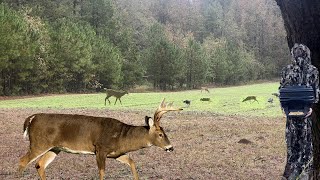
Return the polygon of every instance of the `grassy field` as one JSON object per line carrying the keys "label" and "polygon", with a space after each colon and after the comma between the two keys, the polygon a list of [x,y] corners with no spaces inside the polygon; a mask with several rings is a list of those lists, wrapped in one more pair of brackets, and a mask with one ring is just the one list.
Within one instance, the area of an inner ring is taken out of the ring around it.
{"label": "grassy field", "polygon": [[[0,137],[2,141],[0,148],[0,179],[24,180],[39,179],[35,168],[35,162],[31,163],[27,168],[23,176],[17,176],[16,171],[19,160],[28,150],[29,142],[23,138],[22,128],[25,118],[36,113],[54,113],[77,114],[115,118],[132,125],[144,125],[144,116],[153,114],[160,101],[165,98],[169,101],[174,101],[176,106],[186,106],[181,102],[186,99],[192,100],[190,107],[186,108],[182,112],[168,113],[161,121],[161,125],[165,130],[175,150],[171,153],[164,152],[161,148],[152,147],[129,153],[136,163],[139,175],[142,180],[160,180],[202,179],[225,180],[244,179],[249,180],[280,179],[286,162],[286,148],[284,139],[285,127],[285,121],[281,113],[278,99],[274,98],[274,104],[267,103],[267,99],[272,97],[271,93],[277,92],[278,83],[263,83],[254,85],[220,88],[211,88],[209,93],[202,93],[198,90],[166,93],[131,93],[122,98],[122,104],[113,105],[115,98],[110,98],[112,104],[104,105],[105,94],[52,95],[41,97],[18,97],[14,100],[0,100]],[[94,180],[98,179],[98,171],[94,156],[60,153],[46,170],[48,179],[67,179]],[[132,175],[129,167],[114,160],[107,159],[106,179],[119,180],[132,179]],[[243,99],[250,95],[257,96],[259,102],[242,102]],[[202,97],[210,97],[212,102],[200,102]]]}
{"label": "grassy field", "polygon": [[[79,94],[59,95],[8,100],[4,100],[0,101],[0,108],[52,108],[56,109],[77,108],[99,109],[122,110],[130,109],[135,110],[152,110],[157,107],[157,106],[164,97],[168,101],[174,101],[174,105],[180,107],[184,107],[183,100],[191,100],[191,106],[183,109],[186,111],[201,112],[209,112],[224,115],[240,115],[259,116],[278,117],[282,116],[279,104],[279,100],[270,94],[278,91],[279,83],[263,83],[259,84],[219,88],[211,88],[209,93],[197,90],[174,92],[139,93],[131,93],[122,97],[122,105],[118,102],[114,105],[115,97],[110,97],[111,105],[109,105],[107,100],[107,106],[104,105],[105,93],[89,94]],[[248,96],[257,96],[259,103],[255,102],[242,102],[243,99]],[[212,102],[203,102],[199,100],[204,97],[209,97]],[[267,101],[271,96],[274,100],[274,103],[268,103]]]}

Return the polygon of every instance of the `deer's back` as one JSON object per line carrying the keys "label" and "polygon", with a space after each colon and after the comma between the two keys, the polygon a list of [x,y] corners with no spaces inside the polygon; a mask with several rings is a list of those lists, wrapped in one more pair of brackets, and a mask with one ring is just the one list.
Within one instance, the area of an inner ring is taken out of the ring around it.
{"label": "deer's back", "polygon": [[119,131],[125,124],[115,119],[110,118],[98,117],[87,116],[81,115],[59,114],[35,114],[34,117],[31,117],[31,123],[29,129],[29,133],[30,143],[40,144],[45,142],[48,146],[53,147],[65,147],[69,149],[83,151],[93,151],[95,143],[102,138],[107,142],[111,139],[113,133]]}

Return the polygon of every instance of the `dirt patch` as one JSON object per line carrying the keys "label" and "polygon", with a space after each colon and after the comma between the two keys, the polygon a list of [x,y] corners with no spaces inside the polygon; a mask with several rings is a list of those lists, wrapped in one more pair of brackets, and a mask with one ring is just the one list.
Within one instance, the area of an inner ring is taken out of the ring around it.
{"label": "dirt patch", "polygon": [[[181,112],[179,113],[168,113],[163,117],[162,124],[175,150],[170,154],[156,147],[138,150],[129,154],[136,163],[140,178],[149,180],[168,179],[180,180],[193,179],[280,179],[285,163],[285,151],[284,134],[285,122],[281,119],[226,116],[221,116],[210,114],[197,114]],[[1,141],[0,148],[0,179],[38,179],[34,162],[29,165],[22,177],[18,177],[16,173],[19,158],[27,153],[29,142],[23,139],[23,123],[25,118],[34,113],[45,112],[79,114],[113,117],[130,124],[137,125],[144,125],[144,115],[152,115],[144,112],[136,111],[115,111],[76,109],[57,110],[51,109],[0,109],[0,137]],[[98,179],[98,172],[94,155],[80,155],[60,153],[54,161],[46,169],[48,179]],[[106,179],[132,179],[130,168],[120,162],[107,158],[106,167]],[[244,139],[251,143],[238,143]]]}

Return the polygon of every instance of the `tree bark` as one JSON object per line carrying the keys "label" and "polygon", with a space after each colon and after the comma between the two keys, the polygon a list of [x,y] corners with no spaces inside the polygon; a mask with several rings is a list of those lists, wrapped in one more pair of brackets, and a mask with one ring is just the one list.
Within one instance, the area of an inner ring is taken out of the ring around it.
{"label": "tree bark", "polygon": [[[312,64],[320,70],[320,1],[316,0],[276,0],[276,1],[280,8],[284,22],[285,27],[287,34],[287,38],[289,49],[296,43],[300,43],[304,44],[310,48],[311,52],[311,56]],[[312,117],[312,121],[313,125],[312,128],[314,161],[313,162],[314,170],[313,179],[319,179],[320,165],[320,123],[319,119],[320,111],[320,107],[319,103],[314,105],[314,113]]]}

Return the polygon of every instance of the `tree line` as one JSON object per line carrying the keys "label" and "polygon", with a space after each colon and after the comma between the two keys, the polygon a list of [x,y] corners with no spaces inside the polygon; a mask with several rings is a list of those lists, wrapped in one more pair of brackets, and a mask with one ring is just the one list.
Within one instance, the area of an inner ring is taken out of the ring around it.
{"label": "tree line", "polygon": [[143,84],[148,84],[157,89],[165,90],[197,88],[204,84],[226,84],[230,85],[262,79],[278,78],[281,67],[288,62],[288,50],[286,46],[286,39],[280,12],[275,2],[263,0],[232,0],[86,0],[43,1],[39,0],[0,0],[0,95],[15,95],[49,93],[80,92],[94,92],[106,88],[128,89]]}

